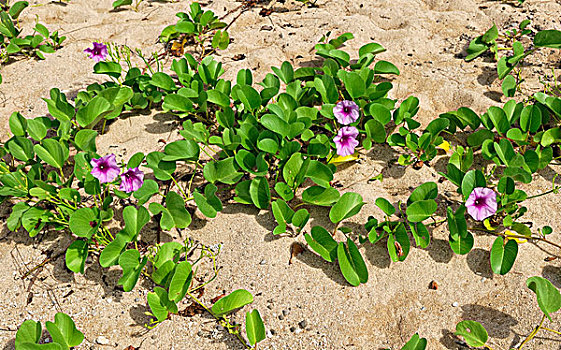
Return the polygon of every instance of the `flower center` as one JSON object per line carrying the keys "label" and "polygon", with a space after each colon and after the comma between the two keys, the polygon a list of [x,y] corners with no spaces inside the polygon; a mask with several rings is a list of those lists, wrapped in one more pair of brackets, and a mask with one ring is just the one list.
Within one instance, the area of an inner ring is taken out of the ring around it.
{"label": "flower center", "polygon": [[480,205],[484,204],[484,200],[483,200],[479,198],[477,198],[474,203],[476,206],[480,206]]}
{"label": "flower center", "polygon": [[344,113],[349,113],[350,112],[350,108],[348,107],[344,107],[343,109]]}
{"label": "flower center", "polygon": [[102,164],[99,166],[100,170],[104,170],[105,169],[105,165]]}

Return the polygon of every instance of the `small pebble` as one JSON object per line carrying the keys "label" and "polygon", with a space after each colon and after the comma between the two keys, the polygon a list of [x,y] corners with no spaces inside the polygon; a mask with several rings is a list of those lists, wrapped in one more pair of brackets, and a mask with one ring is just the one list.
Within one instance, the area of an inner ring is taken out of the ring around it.
{"label": "small pebble", "polygon": [[267,262],[267,260],[263,259],[262,261],[261,259],[260,265],[265,265]]}
{"label": "small pebble", "polygon": [[100,336],[98,337],[97,337],[95,341],[96,341],[97,344],[103,345],[107,345],[109,344],[109,340],[105,337],[104,336]]}
{"label": "small pebble", "polygon": [[272,334],[271,330],[267,330],[266,334],[267,338],[272,338],[273,336],[273,332]]}
{"label": "small pebble", "polygon": [[295,332],[296,329],[293,325],[291,328],[290,326],[290,331],[293,332]]}
{"label": "small pebble", "polygon": [[302,332],[302,329],[296,329],[295,332],[295,334],[298,334]]}
{"label": "small pebble", "polygon": [[454,307],[458,307],[459,305],[459,303],[457,302],[453,302],[452,305]]}
{"label": "small pebble", "polygon": [[278,318],[280,320],[284,320],[284,315],[279,315]]}
{"label": "small pebble", "polygon": [[427,309],[423,306],[419,309],[422,311],[426,310]]}
{"label": "small pebble", "polygon": [[307,321],[305,320],[303,320],[297,324],[303,329],[305,329],[307,326]]}
{"label": "small pebble", "polygon": [[486,278],[487,277],[482,277],[481,280],[481,282],[485,282]]}
{"label": "small pebble", "polygon": [[223,331],[226,329],[221,325],[217,325],[216,328],[218,331]]}
{"label": "small pebble", "polygon": [[285,316],[286,316],[291,312],[287,310],[286,310],[282,310],[282,314]]}

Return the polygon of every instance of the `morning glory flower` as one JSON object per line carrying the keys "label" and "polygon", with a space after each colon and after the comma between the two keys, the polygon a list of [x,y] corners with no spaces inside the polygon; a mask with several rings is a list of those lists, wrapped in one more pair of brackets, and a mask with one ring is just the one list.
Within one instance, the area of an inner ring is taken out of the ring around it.
{"label": "morning glory flower", "polygon": [[136,167],[134,168],[128,168],[125,172],[121,174],[121,183],[119,189],[120,190],[128,193],[136,191],[140,188],[143,184],[144,173]]}
{"label": "morning glory flower", "polygon": [[496,194],[492,189],[481,187],[477,187],[472,191],[467,200],[465,204],[468,212],[472,218],[478,221],[482,221],[487,218],[493,215],[497,211],[497,207]]}
{"label": "morning glory flower", "polygon": [[114,154],[110,154],[105,156],[98,159],[92,159],[90,163],[91,163],[92,167],[91,174],[101,182],[99,183],[106,183],[111,182],[120,174],[120,169],[117,164]]}
{"label": "morning glory flower", "polygon": [[360,143],[356,139],[359,134],[359,132],[357,128],[350,126],[342,127],[334,138],[333,141],[335,142],[337,150],[337,155],[341,156],[353,155],[355,147]]}
{"label": "morning glory flower", "polygon": [[340,124],[347,125],[352,123],[356,121],[359,117],[359,108],[357,104],[353,101],[347,100],[343,100],[336,105],[333,109],[333,113],[337,120]]}
{"label": "morning glory flower", "polygon": [[96,63],[104,60],[108,56],[108,52],[107,47],[104,43],[93,42],[93,48],[88,48],[83,51],[88,54],[89,58],[93,59]]}

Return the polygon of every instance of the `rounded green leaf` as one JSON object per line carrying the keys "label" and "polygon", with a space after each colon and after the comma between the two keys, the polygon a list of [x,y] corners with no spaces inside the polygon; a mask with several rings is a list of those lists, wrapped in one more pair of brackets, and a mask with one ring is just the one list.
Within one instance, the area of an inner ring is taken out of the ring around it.
{"label": "rounded green leaf", "polygon": [[352,240],[348,239],[346,245],[342,242],[339,243],[337,249],[337,257],[341,271],[346,280],[353,286],[357,286],[361,283],[366,283],[368,279],[368,272],[363,259],[355,244]]}
{"label": "rounded green leaf", "polygon": [[338,190],[332,187],[325,188],[320,186],[312,186],[303,191],[302,196],[302,200],[307,203],[322,206],[330,206],[334,204],[340,198],[340,194]]}
{"label": "rounded green leaf", "polygon": [[74,322],[71,317],[61,312],[60,312],[55,315],[55,323],[48,321],[46,323],[46,327],[50,334],[52,338],[53,343],[57,343],[66,348],[71,348],[80,345],[84,339],[83,333],[79,331],[76,327]]}
{"label": "rounded green leaf", "polygon": [[267,179],[264,177],[257,177],[252,180],[250,185],[249,192],[252,201],[255,206],[260,209],[267,209],[269,206],[271,198],[269,185]]}
{"label": "rounded green leaf", "polygon": [[65,257],[66,265],[68,269],[76,273],[84,273],[84,269],[86,260],[88,255],[88,242],[81,240],[76,240],[68,247],[66,253]]}
{"label": "rounded green leaf", "polygon": [[41,323],[33,320],[25,320],[20,326],[16,334],[15,347],[19,349],[21,344],[26,343],[37,343],[40,339],[42,334],[42,330]]}
{"label": "rounded green leaf", "polygon": [[79,237],[91,238],[94,233],[98,230],[99,224],[100,219],[97,211],[91,208],[81,208],[74,212],[70,217],[69,223],[69,227],[73,234]]}
{"label": "rounded green leaf", "polygon": [[536,293],[538,305],[547,317],[551,320],[550,314],[558,311],[561,307],[561,295],[558,289],[548,280],[539,276],[535,276],[528,279],[526,283],[529,289]]}
{"label": "rounded green leaf", "polygon": [[266,334],[264,325],[261,317],[259,312],[256,309],[246,313],[246,331],[247,335],[250,345],[254,346],[256,344],[266,338]]}
{"label": "rounded green leaf", "polygon": [[388,216],[390,216],[394,214],[396,209],[395,208],[387,199],[380,197],[376,199],[375,204]]}
{"label": "rounded green leaf", "polygon": [[503,238],[504,237],[497,237],[494,242],[491,249],[490,256],[490,262],[493,272],[498,274],[503,275],[509,272],[513,265],[516,259],[518,251],[518,243],[514,240],[507,240],[506,245]]}
{"label": "rounded green leaf", "polygon": [[437,209],[437,203],[433,200],[420,200],[422,201],[417,201],[408,206],[406,210],[407,219],[411,222],[420,222],[428,218],[435,213]]}
{"label": "rounded green leaf", "polygon": [[311,231],[311,235],[309,234],[305,234],[305,239],[311,249],[318,253],[325,260],[329,262],[333,262],[337,255],[337,249],[338,245],[329,232],[324,228],[320,226],[314,226]]}
{"label": "rounded green leaf", "polygon": [[334,223],[338,223],[355,215],[359,212],[364,204],[362,196],[360,194],[352,192],[347,192],[341,196],[335,205],[331,209],[329,213],[330,220]]}
{"label": "rounded green leaf", "polygon": [[169,286],[169,298],[171,301],[178,302],[182,300],[186,294],[191,284],[192,278],[193,277],[192,268],[191,264],[187,261],[184,261],[176,265],[174,273]]}
{"label": "rounded green leaf", "polygon": [[239,289],[220,299],[213,305],[211,309],[215,316],[220,317],[229,313],[235,310],[253,302],[253,297],[251,293],[243,289]]}
{"label": "rounded green leaf", "polygon": [[465,236],[459,235],[454,239],[451,234],[449,237],[449,243],[452,249],[456,254],[463,255],[467,254],[472,248],[474,244],[474,239],[472,234],[467,230]]}
{"label": "rounded green leaf", "polygon": [[475,321],[467,320],[461,322],[456,325],[456,331],[454,334],[464,337],[467,344],[472,347],[484,347],[488,339],[488,334],[484,327],[479,323]]}
{"label": "rounded green leaf", "polygon": [[119,258],[119,264],[123,271],[123,276],[118,280],[118,284],[123,286],[123,291],[128,292],[132,290],[136,284],[140,276],[140,274],[147,262],[147,257],[145,256],[141,261],[139,251],[135,249],[130,249],[121,254]]}

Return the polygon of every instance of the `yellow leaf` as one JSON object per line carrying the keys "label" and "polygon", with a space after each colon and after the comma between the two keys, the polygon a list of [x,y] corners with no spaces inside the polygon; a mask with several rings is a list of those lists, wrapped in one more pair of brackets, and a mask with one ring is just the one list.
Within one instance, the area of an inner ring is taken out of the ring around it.
{"label": "yellow leaf", "polygon": [[513,240],[517,242],[519,244],[526,243],[527,241],[527,239],[524,239],[516,237],[511,237],[514,235],[519,235],[516,233],[511,232],[513,231],[505,230],[506,240]]}
{"label": "yellow leaf", "polygon": [[334,156],[329,162],[329,164],[339,165],[345,163],[354,161],[360,158],[358,152],[355,152],[354,154],[347,156]]}
{"label": "yellow leaf", "polygon": [[483,223],[486,229],[493,231],[497,229],[493,227],[492,227],[490,223],[489,219],[485,219]]}
{"label": "yellow leaf", "polygon": [[439,149],[443,150],[446,154],[450,153],[451,146],[449,142],[444,140],[440,145],[436,146],[437,149]]}

